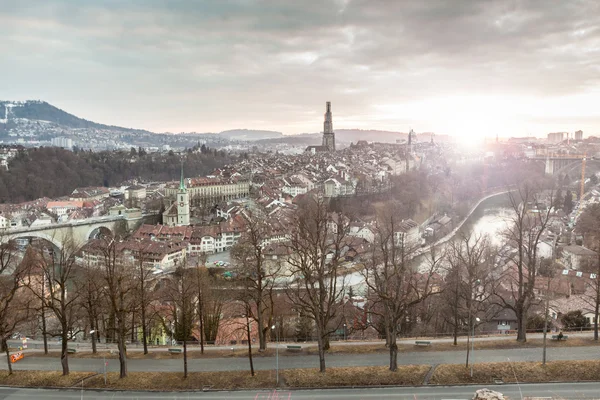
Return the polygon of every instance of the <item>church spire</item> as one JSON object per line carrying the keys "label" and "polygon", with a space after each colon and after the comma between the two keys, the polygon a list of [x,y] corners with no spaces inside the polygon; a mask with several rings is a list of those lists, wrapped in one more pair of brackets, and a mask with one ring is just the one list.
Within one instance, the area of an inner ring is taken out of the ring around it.
{"label": "church spire", "polygon": [[180,186],[179,188],[181,191],[185,191],[186,189],[184,179],[183,163],[183,159],[181,162],[181,169]]}

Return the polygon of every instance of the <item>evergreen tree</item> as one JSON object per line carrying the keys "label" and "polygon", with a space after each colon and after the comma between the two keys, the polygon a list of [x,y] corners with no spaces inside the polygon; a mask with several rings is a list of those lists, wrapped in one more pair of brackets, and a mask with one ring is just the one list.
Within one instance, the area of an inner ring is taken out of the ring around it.
{"label": "evergreen tree", "polygon": [[565,213],[570,214],[573,210],[573,195],[572,193],[569,189],[566,193],[564,200],[564,204],[563,209]]}

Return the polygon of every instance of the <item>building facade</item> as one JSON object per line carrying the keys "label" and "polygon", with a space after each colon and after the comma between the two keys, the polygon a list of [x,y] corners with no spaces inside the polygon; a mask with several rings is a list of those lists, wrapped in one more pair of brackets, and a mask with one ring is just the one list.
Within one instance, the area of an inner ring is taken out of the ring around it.
{"label": "building facade", "polygon": [[[209,205],[223,201],[248,197],[250,192],[250,185],[249,181],[243,180],[224,180],[213,177],[189,179],[186,187],[189,203],[193,206],[200,206]],[[180,188],[171,186],[164,189],[166,197],[174,198],[179,195]]]}

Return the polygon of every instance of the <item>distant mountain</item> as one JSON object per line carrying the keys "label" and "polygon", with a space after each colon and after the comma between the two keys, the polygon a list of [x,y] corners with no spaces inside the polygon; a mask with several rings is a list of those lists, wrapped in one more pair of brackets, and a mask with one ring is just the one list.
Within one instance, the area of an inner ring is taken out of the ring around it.
{"label": "distant mountain", "polygon": [[45,121],[66,127],[77,129],[93,128],[97,129],[127,131],[148,132],[143,130],[126,128],[101,124],[83,119],[75,116],[44,101],[31,100],[20,102],[0,101],[0,118],[7,116],[9,120],[20,118],[31,120]]}
{"label": "distant mountain", "polygon": [[408,139],[408,133],[404,133],[391,131],[373,130],[351,129],[339,129],[335,131],[337,140],[345,142],[356,142],[360,140],[371,142],[396,143],[396,140]]}
{"label": "distant mountain", "polygon": [[219,135],[223,137],[231,140],[248,141],[252,141],[268,139],[278,139],[283,137],[283,134],[281,132],[261,130],[237,129],[233,130],[229,130],[220,132]]}

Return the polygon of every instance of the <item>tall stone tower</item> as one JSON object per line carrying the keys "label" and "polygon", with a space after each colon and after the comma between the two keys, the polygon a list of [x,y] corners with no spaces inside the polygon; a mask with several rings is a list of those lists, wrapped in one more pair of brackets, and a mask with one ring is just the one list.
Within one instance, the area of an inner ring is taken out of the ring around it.
{"label": "tall stone tower", "polygon": [[182,161],[181,172],[180,185],[179,189],[176,194],[177,208],[177,226],[186,226],[190,224],[189,207],[189,195],[186,188],[184,180],[183,165]]}
{"label": "tall stone tower", "polygon": [[322,142],[322,146],[327,148],[328,151],[333,152],[335,151],[335,135],[333,131],[332,119],[331,108],[331,102],[327,101],[326,104],[326,110],[324,124],[324,129]]}

